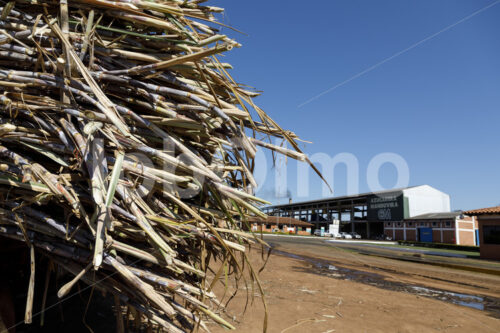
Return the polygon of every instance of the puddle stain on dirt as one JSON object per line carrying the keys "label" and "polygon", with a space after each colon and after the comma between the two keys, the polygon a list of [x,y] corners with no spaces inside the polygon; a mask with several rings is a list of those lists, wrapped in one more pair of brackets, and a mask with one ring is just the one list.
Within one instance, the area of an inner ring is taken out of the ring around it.
{"label": "puddle stain on dirt", "polygon": [[375,273],[351,269],[334,265],[326,260],[321,260],[273,249],[273,253],[306,262],[312,265],[312,270],[309,272],[333,278],[353,281],[370,285],[387,290],[403,292],[420,296],[439,300],[450,303],[483,311],[486,311],[496,318],[500,318],[500,299],[487,296],[481,296],[451,292],[450,291],[413,284],[408,284],[400,282],[388,280],[385,276]]}

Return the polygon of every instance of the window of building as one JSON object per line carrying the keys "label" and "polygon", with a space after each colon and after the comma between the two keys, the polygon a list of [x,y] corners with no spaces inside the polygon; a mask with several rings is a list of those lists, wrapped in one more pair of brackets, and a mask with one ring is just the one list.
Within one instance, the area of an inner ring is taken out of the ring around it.
{"label": "window of building", "polygon": [[490,226],[492,225],[485,225],[487,226],[483,226],[483,238],[484,244],[495,244],[500,245],[500,225]]}
{"label": "window of building", "polygon": [[400,227],[401,226],[401,222],[397,222],[397,226]]}
{"label": "window of building", "polygon": [[408,226],[411,226],[409,227],[413,226],[413,222],[408,222]]}
{"label": "window of building", "polygon": [[266,229],[270,229],[271,228],[271,224],[266,224]]}
{"label": "window of building", "polygon": [[432,222],[432,226],[435,227],[437,226],[437,222]]}
{"label": "window of building", "polygon": [[451,222],[450,221],[446,221],[445,223],[446,227],[450,227],[451,226]]}
{"label": "window of building", "polygon": [[391,222],[387,222],[387,226],[391,226]]}

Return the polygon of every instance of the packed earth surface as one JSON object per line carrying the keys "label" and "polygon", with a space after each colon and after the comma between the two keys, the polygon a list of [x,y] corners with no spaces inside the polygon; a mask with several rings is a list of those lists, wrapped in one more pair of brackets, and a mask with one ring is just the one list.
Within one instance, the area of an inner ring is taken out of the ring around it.
{"label": "packed earth surface", "polygon": [[[267,241],[273,246],[273,252],[260,276],[268,308],[268,332],[471,332],[500,332],[500,275],[488,274],[392,259],[363,255],[320,240],[294,239],[282,237],[266,237]],[[243,312],[248,299],[244,285],[240,285],[238,294],[229,304],[228,316],[239,332],[261,332],[264,313],[261,299],[257,289],[253,290],[253,303],[248,304],[247,310]],[[263,264],[261,250],[252,249],[249,255],[256,268]],[[225,331],[211,325],[213,332]],[[226,294],[234,291],[234,287],[229,287]],[[216,292],[224,294],[224,287]]]}

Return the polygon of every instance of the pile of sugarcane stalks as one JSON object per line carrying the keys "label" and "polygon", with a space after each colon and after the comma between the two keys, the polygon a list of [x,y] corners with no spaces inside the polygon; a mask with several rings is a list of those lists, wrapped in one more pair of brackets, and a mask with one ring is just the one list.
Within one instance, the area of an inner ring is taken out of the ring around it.
{"label": "pile of sugarcane stalks", "polygon": [[[266,202],[252,195],[251,188],[256,186],[252,173],[257,145],[300,160],[309,160],[299,150],[292,132],[284,131],[251,100],[258,94],[236,83],[228,73],[229,65],[219,61],[220,54],[241,45],[219,32],[220,25],[213,16],[223,9],[200,5],[204,0],[118,0],[78,0],[64,1],[16,0],[2,3],[0,21],[0,236],[24,242],[29,249],[31,264],[25,268],[31,277],[28,289],[25,323],[31,323],[35,286],[35,259],[40,255],[67,272],[67,283],[57,291],[61,300],[72,293],[77,281],[101,291],[138,318],[169,332],[184,332],[207,328],[207,320],[233,328],[220,314],[223,304],[212,292],[215,283],[228,272],[260,288],[256,273],[251,266],[247,278],[241,270],[249,262],[244,251],[249,244],[264,244],[257,238],[238,229],[238,221],[244,223],[248,215],[263,215],[257,207]],[[263,141],[273,137],[283,138],[295,148],[290,150]],[[219,271],[210,271],[212,260],[223,262]]]}

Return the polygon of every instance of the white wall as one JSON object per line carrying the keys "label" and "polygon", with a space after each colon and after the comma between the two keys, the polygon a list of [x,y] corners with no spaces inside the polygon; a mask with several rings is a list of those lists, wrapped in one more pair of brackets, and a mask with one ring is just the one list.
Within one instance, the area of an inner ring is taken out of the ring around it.
{"label": "white wall", "polygon": [[403,190],[404,197],[408,198],[409,208],[409,217],[412,217],[428,213],[447,212],[451,212],[450,203],[450,197],[449,195],[434,188],[428,185],[423,185]]}

